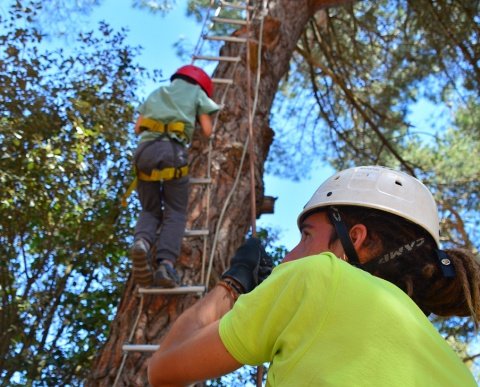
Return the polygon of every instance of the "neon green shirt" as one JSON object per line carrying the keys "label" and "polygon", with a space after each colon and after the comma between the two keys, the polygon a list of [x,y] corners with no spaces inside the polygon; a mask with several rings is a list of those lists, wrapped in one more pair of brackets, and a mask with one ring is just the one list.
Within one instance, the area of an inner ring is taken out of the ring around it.
{"label": "neon green shirt", "polygon": [[[141,104],[138,110],[143,117],[161,121],[165,123],[175,122],[179,121],[185,123],[185,132],[190,144],[193,134],[196,117],[201,114],[212,114],[219,110],[219,106],[212,100],[207,95],[200,86],[192,84],[181,79],[174,79],[170,85],[160,87],[152,92],[147,98],[145,102]],[[157,138],[161,135],[155,132],[145,131],[142,135],[140,142],[149,141]]]}
{"label": "neon green shirt", "polygon": [[441,386],[477,386],[472,375],[422,312],[410,298],[396,286],[356,268],[328,253],[313,256],[282,264],[275,268],[270,277],[253,291],[240,297],[232,310],[221,319],[219,333],[222,341],[231,355],[242,364],[257,365],[270,361],[266,386],[402,386],[436,387]]}

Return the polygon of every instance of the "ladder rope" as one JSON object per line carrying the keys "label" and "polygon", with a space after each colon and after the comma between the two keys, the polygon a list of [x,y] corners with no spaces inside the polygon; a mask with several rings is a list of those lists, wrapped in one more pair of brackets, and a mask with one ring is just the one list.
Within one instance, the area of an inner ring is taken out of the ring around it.
{"label": "ladder rope", "polygon": [[215,0],[210,0],[210,5],[204,18],[200,34],[195,47],[193,51],[192,61],[192,65],[194,61],[194,56],[198,54],[201,50],[204,41],[203,36],[205,34],[204,32],[206,28],[207,22],[210,18],[210,13],[213,7]]}
{"label": "ladder rope", "polygon": [[246,14],[246,33],[247,37],[246,46],[247,93],[248,128],[248,134],[250,139],[249,144],[249,152],[250,160],[249,158],[250,176],[250,183],[251,215],[251,221],[252,235],[256,238],[256,203],[255,180],[255,172],[254,168],[255,164],[255,155],[253,129],[253,119],[251,103],[251,83],[250,60],[250,13],[247,9]]}
{"label": "ladder rope", "polygon": [[[248,134],[245,141],[239,166],[234,183],[225,201],[220,214],[213,240],[211,249],[206,281],[205,282],[205,289],[207,290],[213,264],[214,256],[219,234],[221,224],[222,224],[224,215],[227,207],[233,194],[237,187],[246,154],[250,136]],[[257,107],[261,72],[261,58],[263,39],[263,31],[264,19],[263,15],[260,19],[260,31],[257,60],[257,73],[253,105],[252,110],[252,117],[254,117],[256,112]],[[248,63],[247,65],[247,71],[248,69]]]}
{"label": "ladder rope", "polygon": [[[138,309],[137,315],[133,326],[128,338],[128,344],[132,341],[136,327],[137,327],[141,314],[143,307],[144,299],[143,295],[141,295],[140,302]],[[125,364],[127,356],[128,356],[128,352],[127,352],[123,354],[121,364],[117,372],[117,374],[115,380],[112,387],[116,387],[119,380]]]}
{"label": "ladder rope", "polygon": [[[209,140],[209,146],[207,158],[207,178],[211,179],[211,167],[212,163],[213,143],[216,131],[218,120],[218,114],[214,119],[212,131],[212,135]],[[205,278],[205,268],[208,254],[207,243],[207,239],[205,236],[203,247],[202,266],[201,279],[201,283],[205,285],[206,291],[208,287],[209,273]],[[206,214],[204,226],[205,229],[209,229],[209,220],[211,196],[211,184],[207,186],[206,199]],[[226,86],[220,102],[224,107],[227,93],[229,86]],[[238,63],[238,62],[234,64],[232,73],[235,73]],[[209,269],[211,266],[209,263]],[[216,230],[216,235],[218,232]],[[215,235],[214,239],[217,237]]]}
{"label": "ladder rope", "polygon": [[[208,291],[208,284],[210,276],[211,268],[213,264],[214,247],[216,246],[216,242],[219,230],[218,227],[215,233],[208,265],[207,275],[205,277],[205,268],[207,264],[208,250],[208,243],[207,238],[204,238],[203,243],[202,265],[201,274],[201,283],[205,285],[205,291]],[[207,159],[207,178],[211,179],[211,171],[213,147],[213,142],[215,137],[218,120],[218,115],[216,115],[214,119],[212,131],[212,137],[210,135]],[[211,196],[211,185],[208,185],[206,192],[206,215],[204,225],[204,229],[209,229],[209,220]],[[227,84],[222,95],[220,104],[225,107],[225,101],[230,84]],[[236,71],[239,62],[235,62],[231,71],[232,79]],[[225,3],[221,2],[219,7],[216,9],[215,14],[217,16]],[[218,224],[221,224],[220,219]]]}

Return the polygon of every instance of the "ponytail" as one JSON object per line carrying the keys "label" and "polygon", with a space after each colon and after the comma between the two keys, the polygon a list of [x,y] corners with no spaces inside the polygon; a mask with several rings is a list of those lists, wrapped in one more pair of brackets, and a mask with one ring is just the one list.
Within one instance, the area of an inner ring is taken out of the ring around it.
{"label": "ponytail", "polygon": [[[372,274],[393,283],[406,292],[426,314],[431,312],[443,317],[456,316],[471,316],[478,329],[480,322],[480,263],[471,251],[460,249],[450,249],[445,251],[447,257],[453,264],[456,276],[450,277],[445,276],[437,255],[438,250],[435,242],[429,233],[419,226],[401,217],[382,211],[369,208],[350,206],[338,207],[349,230],[356,224],[364,224],[367,229],[367,238],[364,245],[376,255],[362,268]],[[404,248],[401,255],[397,253],[402,246],[411,246],[416,248]],[[422,239],[422,243],[417,242]]]}

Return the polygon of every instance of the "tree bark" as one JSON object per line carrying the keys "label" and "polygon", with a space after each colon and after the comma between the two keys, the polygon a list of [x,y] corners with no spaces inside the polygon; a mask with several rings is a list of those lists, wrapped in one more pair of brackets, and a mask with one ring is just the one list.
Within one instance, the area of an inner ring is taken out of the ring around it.
{"label": "tree bark", "polygon": [[[253,100],[258,59],[257,53],[258,42],[262,41],[261,64],[261,75],[256,113],[253,120],[255,173],[255,193],[258,205],[262,203],[264,194],[263,177],[264,165],[274,134],[269,125],[270,110],[281,78],[287,73],[293,51],[308,21],[322,5],[329,6],[345,1],[280,0],[269,2],[268,14],[264,22],[262,39],[259,39],[259,20],[254,21],[251,28],[252,36],[250,65],[247,67],[245,45],[230,42],[222,48],[222,55],[240,54],[243,58],[232,75],[234,65],[220,63],[213,77],[234,79],[234,84],[228,89],[223,110],[219,113],[212,153],[210,206],[207,214],[206,189],[204,185],[191,185],[187,229],[203,229],[207,218],[209,233],[207,247],[209,256],[222,209],[235,182],[243,147],[248,135],[247,71],[251,72],[252,81],[251,94]],[[215,247],[213,268],[209,284],[214,284],[228,264],[228,260],[242,241],[250,226],[251,190],[249,168],[249,155],[247,155],[237,186],[228,202],[224,216],[219,227],[218,242]],[[128,281],[107,341],[95,360],[88,386],[112,386],[122,362],[122,345],[126,343],[135,321],[141,300],[136,293],[132,277]],[[139,344],[158,344],[165,333],[181,312],[197,300],[198,296],[190,295],[172,296],[146,295],[132,343]],[[176,266],[183,284],[194,285],[201,284],[203,241],[201,237],[184,238],[181,255]],[[146,373],[148,353],[135,352],[128,355],[119,379],[118,386],[148,386]],[[195,136],[191,151],[191,177],[204,177],[208,175],[207,141]],[[224,92],[224,86],[217,86],[214,99],[219,101]],[[241,29],[235,35],[239,36],[247,32]]]}

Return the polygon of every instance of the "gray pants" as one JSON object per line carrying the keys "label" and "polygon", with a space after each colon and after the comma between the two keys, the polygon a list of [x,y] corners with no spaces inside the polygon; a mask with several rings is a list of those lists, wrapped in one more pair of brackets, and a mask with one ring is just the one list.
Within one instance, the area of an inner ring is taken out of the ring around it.
{"label": "gray pants", "polygon": [[[174,263],[180,253],[181,245],[186,223],[186,214],[188,202],[188,186],[189,180],[188,175],[180,178],[159,182],[138,181],[137,190],[142,208],[135,229],[135,240],[144,237],[151,245],[156,244],[156,260],[167,259]],[[160,169],[171,167],[181,167],[187,164],[187,149],[182,145],[172,140],[164,141],[158,140],[141,143],[135,152],[134,158],[136,166],[142,172],[150,174],[153,168]]]}

